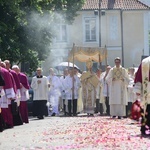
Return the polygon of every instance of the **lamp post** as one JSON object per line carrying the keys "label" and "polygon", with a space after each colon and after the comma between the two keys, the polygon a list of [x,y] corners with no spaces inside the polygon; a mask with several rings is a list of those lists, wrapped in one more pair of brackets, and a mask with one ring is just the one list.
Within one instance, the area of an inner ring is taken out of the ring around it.
{"label": "lamp post", "polygon": [[[95,10],[94,13],[96,15],[98,15],[99,19],[98,18],[99,23],[99,27],[98,25],[99,29],[99,36],[98,34],[99,38],[99,47],[101,47],[101,1],[103,0],[99,0],[98,6],[98,10]],[[101,59],[100,53],[99,55],[99,68],[102,68]]]}
{"label": "lamp post", "polygon": [[[101,47],[101,0],[99,0],[99,47]],[[99,53],[99,68],[102,68],[101,57]]]}
{"label": "lamp post", "polygon": [[124,68],[124,37],[123,33],[124,35],[123,28],[123,10],[120,10],[120,19],[121,23],[120,21],[121,27],[121,40],[122,54],[122,65]]}
{"label": "lamp post", "polygon": [[103,0],[99,0],[99,47],[101,47],[101,1]]}

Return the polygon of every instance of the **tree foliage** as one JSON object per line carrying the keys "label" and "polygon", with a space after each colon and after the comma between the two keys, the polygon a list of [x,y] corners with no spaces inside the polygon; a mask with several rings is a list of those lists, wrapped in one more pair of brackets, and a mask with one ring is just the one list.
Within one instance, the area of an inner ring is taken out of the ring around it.
{"label": "tree foliage", "polygon": [[29,62],[29,67],[28,74],[35,70],[38,65],[40,61],[45,60],[48,56],[50,49],[52,38],[55,36],[52,28],[53,22],[57,21],[58,14],[62,14],[61,15],[67,23],[73,23],[74,18],[77,16],[77,11],[81,9],[84,2],[84,0],[10,0],[12,1],[4,0],[0,0],[0,15],[1,13],[0,22],[0,52],[2,60],[9,59],[13,63],[25,63]]}

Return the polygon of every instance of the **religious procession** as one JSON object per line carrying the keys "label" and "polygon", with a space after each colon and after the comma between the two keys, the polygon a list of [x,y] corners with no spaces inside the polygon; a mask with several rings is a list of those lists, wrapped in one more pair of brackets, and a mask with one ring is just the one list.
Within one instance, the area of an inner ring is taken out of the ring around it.
{"label": "religious procession", "polygon": [[28,114],[28,110],[27,101],[29,98],[29,88],[33,88],[33,117],[37,117],[39,119],[44,119],[44,117],[55,116],[59,117],[64,116],[68,117],[79,116],[85,115],[89,117],[92,116],[106,116],[110,117],[114,119],[123,119],[128,117],[141,123],[141,134],[145,134],[149,133],[150,121],[150,111],[149,92],[150,94],[149,80],[150,74],[149,69],[149,65],[150,57],[143,59],[143,60],[137,71],[134,67],[132,67],[127,69],[121,66],[121,59],[118,57],[114,58],[114,66],[107,65],[103,72],[99,67],[94,73],[92,69],[94,56],[92,59],[87,58],[86,63],[87,70],[80,73],[77,67],[68,67],[64,68],[62,76],[58,77],[55,73],[54,68],[49,68],[49,76],[45,76],[42,72],[42,68],[37,68],[35,76],[32,79],[30,86],[26,75],[20,71],[19,65],[13,65],[12,68],[9,60],[5,60],[0,62],[0,87],[1,91],[0,104],[0,129],[1,133],[4,129],[12,128],[15,126],[22,125],[25,123],[29,123]]}

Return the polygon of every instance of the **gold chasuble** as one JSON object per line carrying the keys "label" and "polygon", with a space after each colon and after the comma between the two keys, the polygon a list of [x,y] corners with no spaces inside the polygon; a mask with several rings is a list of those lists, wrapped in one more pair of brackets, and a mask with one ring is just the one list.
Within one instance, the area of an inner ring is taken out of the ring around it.
{"label": "gold chasuble", "polygon": [[97,75],[90,73],[92,72],[87,71],[89,72],[82,73],[84,74],[81,77],[82,88],[83,102],[83,110],[85,113],[92,114],[94,113],[95,102],[96,98],[96,86],[98,82],[96,77],[95,76]]}
{"label": "gold chasuble", "polygon": [[115,80],[119,80],[123,79],[123,73],[122,75],[123,70],[122,72],[122,67],[118,68],[113,68],[113,77]]}
{"label": "gold chasuble", "polygon": [[86,113],[90,114],[94,114],[94,110],[96,98],[96,88],[99,82],[99,80],[96,75],[96,74],[91,72],[92,64],[92,62],[90,61],[88,61],[87,64],[88,71],[87,72],[83,72],[82,76],[81,77],[82,88],[83,98],[83,111]]}

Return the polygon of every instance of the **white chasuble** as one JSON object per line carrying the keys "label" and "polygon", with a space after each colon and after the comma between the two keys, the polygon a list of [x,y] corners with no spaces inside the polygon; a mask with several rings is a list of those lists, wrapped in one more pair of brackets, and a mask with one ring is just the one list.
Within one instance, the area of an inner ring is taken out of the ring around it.
{"label": "white chasuble", "polygon": [[[118,108],[122,106],[123,106],[127,105],[128,101],[127,88],[128,83],[129,85],[129,77],[127,71],[126,72],[125,68],[120,67],[120,68],[113,67],[109,72],[106,78],[106,81],[108,84],[110,92],[109,93],[109,102],[110,106],[113,105],[113,106],[116,105],[121,105]],[[122,114],[125,115],[125,112]]]}

